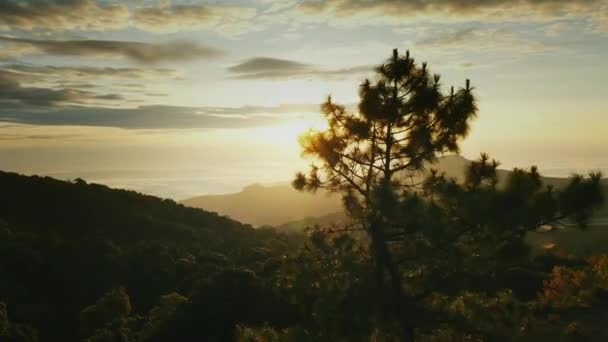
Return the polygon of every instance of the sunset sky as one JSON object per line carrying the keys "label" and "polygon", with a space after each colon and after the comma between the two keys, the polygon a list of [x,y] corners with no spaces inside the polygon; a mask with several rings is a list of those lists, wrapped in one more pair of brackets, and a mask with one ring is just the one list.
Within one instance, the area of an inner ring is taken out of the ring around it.
{"label": "sunset sky", "polygon": [[469,77],[479,100],[479,116],[462,147],[464,156],[472,158],[485,151],[508,167],[538,165],[545,174],[564,175],[573,170],[608,168],[608,0],[341,0],[163,1],[7,0],[0,3],[0,169],[31,174],[47,174],[62,178],[82,178],[178,199],[199,194],[235,191],[248,183],[286,181],[307,162],[300,159],[297,136],[310,127],[323,127],[317,108],[329,93],[337,102],[356,105],[358,83],[373,75],[372,68],[390,55],[393,48],[410,51],[416,61],[428,61],[433,72],[441,74],[445,87],[462,86]]}

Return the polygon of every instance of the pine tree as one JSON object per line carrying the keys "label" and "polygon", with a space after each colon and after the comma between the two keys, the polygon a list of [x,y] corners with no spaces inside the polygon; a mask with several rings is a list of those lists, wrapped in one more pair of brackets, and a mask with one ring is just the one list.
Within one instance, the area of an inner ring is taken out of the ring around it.
{"label": "pine tree", "polygon": [[[588,180],[578,176],[563,192],[543,187],[536,169],[530,171],[516,170],[504,188],[499,188],[496,173],[497,163],[484,155],[469,168],[466,183],[460,184],[432,171],[428,179],[421,180],[421,172],[443,154],[459,152],[459,143],[469,132],[470,123],[477,113],[476,99],[468,79],[463,88],[443,93],[439,75],[431,73],[426,63],[419,64],[407,53],[402,57],[395,48],[391,58],[377,68],[375,81],[366,80],[360,85],[358,111],[352,112],[328,99],[320,108],[328,123],[328,130],[310,132],[301,139],[303,154],[314,158],[319,165],[313,163],[308,174],[298,173],[293,182],[295,189],[312,191],[324,189],[342,194],[345,208],[369,238],[371,255],[374,261],[379,287],[388,278],[395,310],[402,327],[403,340],[414,340],[417,300],[434,291],[441,291],[440,287],[431,287],[430,282],[437,282],[441,273],[452,274],[454,270],[475,270],[479,273],[498,267],[495,258],[508,259],[503,250],[509,250],[517,257],[524,255],[514,247],[523,245],[524,234],[543,224],[570,217],[584,225],[589,216],[591,208],[602,200],[599,184],[600,174],[594,174]],[[412,290],[416,277],[426,280],[418,294]],[[487,259],[475,256],[487,253]],[[414,275],[423,273],[432,275],[423,277]]]}

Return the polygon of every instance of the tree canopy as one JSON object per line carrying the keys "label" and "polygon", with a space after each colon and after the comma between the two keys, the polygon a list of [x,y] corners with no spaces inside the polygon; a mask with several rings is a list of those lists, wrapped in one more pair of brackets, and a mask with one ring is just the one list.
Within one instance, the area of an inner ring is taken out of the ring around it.
{"label": "tree canopy", "polygon": [[369,253],[375,264],[378,301],[382,301],[385,277],[390,283],[392,309],[403,330],[401,336],[402,340],[413,340],[416,330],[429,324],[429,317],[442,317],[438,312],[426,315],[421,312],[431,310],[424,302],[432,295],[460,292],[473,289],[498,291],[505,284],[502,278],[506,271],[526,263],[528,256],[523,239],[526,233],[546,224],[569,219],[584,227],[592,212],[603,200],[600,184],[600,174],[591,174],[587,177],[575,176],[566,188],[558,190],[544,186],[535,166],[528,171],[515,169],[504,186],[498,187],[496,172],[499,163],[484,154],[466,170],[466,182],[460,183],[432,170],[426,179],[420,180],[421,171],[430,167],[438,156],[459,151],[459,142],[469,133],[470,122],[477,114],[476,100],[469,80],[458,90],[443,91],[439,75],[431,73],[426,63],[417,64],[407,51],[404,57],[394,50],[392,56],[376,69],[376,80],[365,80],[359,87],[360,102],[357,111],[349,111],[329,98],[320,107],[330,127],[324,131],[311,131],[301,139],[303,154],[314,159],[309,174],[298,173],[292,185],[297,189],[313,191],[322,188],[341,193],[348,212],[369,240]]}

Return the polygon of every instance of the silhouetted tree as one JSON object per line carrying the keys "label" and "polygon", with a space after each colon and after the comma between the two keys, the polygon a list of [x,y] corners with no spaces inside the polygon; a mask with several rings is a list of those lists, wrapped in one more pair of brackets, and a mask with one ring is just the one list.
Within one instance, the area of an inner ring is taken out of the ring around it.
{"label": "silhouetted tree", "polygon": [[[458,140],[468,133],[470,120],[476,115],[475,100],[468,79],[465,87],[455,92],[453,87],[448,95],[442,94],[439,74],[432,74],[425,63],[418,66],[408,53],[401,57],[395,48],[392,57],[376,69],[378,80],[374,83],[368,80],[362,83],[359,90],[360,100],[358,113],[350,113],[342,106],[333,103],[331,97],[320,107],[327,120],[330,128],[323,132],[312,132],[302,140],[304,153],[316,157],[323,164],[320,168],[313,165],[309,175],[298,174],[293,184],[296,188],[313,190],[323,188],[344,193],[345,206],[350,214],[361,221],[371,240],[372,249],[379,270],[386,269],[389,273],[395,297],[400,305],[404,300],[402,293],[402,275],[388,248],[385,227],[390,224],[389,215],[396,202],[395,193],[412,188],[411,174],[420,170],[441,153],[458,151]],[[403,322],[408,335],[412,334],[408,318],[404,317]]]}
{"label": "silhouetted tree", "polygon": [[20,324],[16,324],[10,321],[7,310],[6,304],[0,301],[0,341],[15,342],[37,342],[38,338],[37,331],[31,327],[27,325]]}
{"label": "silhouetted tree", "polygon": [[[463,88],[442,92],[439,75],[431,73],[426,63],[417,64],[410,55],[400,56],[395,48],[391,58],[376,69],[377,81],[364,80],[359,89],[360,103],[356,112],[350,112],[343,106],[335,104],[330,97],[320,107],[330,127],[324,131],[311,131],[301,139],[303,155],[312,156],[318,164],[313,164],[308,174],[298,173],[292,184],[296,189],[313,191],[323,189],[342,193],[346,210],[368,235],[379,286],[388,274],[393,299],[403,330],[402,340],[413,340],[415,323],[419,318],[417,301],[434,291],[446,290],[442,283],[429,287],[434,281],[453,280],[451,291],[469,288],[484,271],[495,271],[501,260],[524,255],[522,239],[526,232],[559,219],[572,217],[583,226],[592,207],[602,201],[598,174],[586,179],[577,176],[567,188],[560,192],[544,188],[535,167],[530,172],[516,170],[504,188],[499,188],[496,173],[497,162],[491,161],[484,155],[468,169],[466,184],[459,184],[435,172],[425,181],[421,181],[420,173],[442,154],[459,151],[459,141],[467,135],[470,123],[477,111],[475,96],[468,80]],[[450,274],[460,273],[452,279],[444,276]],[[461,273],[472,269],[467,278]]]}
{"label": "silhouetted tree", "polygon": [[[95,341],[101,341],[114,340],[123,341],[122,335],[124,335],[122,328],[124,321],[131,313],[131,305],[129,297],[125,289],[121,287],[106,294],[93,305],[87,307],[80,313],[80,327],[81,331],[84,336],[91,336],[88,340]],[[112,339],[106,337],[114,335]]]}

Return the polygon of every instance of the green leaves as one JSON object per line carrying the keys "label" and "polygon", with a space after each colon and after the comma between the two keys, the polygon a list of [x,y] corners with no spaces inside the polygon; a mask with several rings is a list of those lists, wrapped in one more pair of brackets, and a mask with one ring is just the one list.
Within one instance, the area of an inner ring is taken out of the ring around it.
{"label": "green leaves", "polygon": [[84,309],[80,315],[80,324],[81,330],[85,337],[93,335],[96,330],[105,328],[115,321],[123,319],[129,316],[131,312],[131,303],[125,289],[121,287],[113,290],[107,293],[94,304]]}
{"label": "green leaves", "polygon": [[490,161],[488,155],[482,153],[478,161],[473,161],[469,167],[466,171],[465,176],[465,184],[472,188],[476,188],[485,183],[493,186],[497,184],[498,180],[496,170],[499,164],[496,160]]}
{"label": "green leaves", "polygon": [[581,227],[585,227],[593,212],[593,210],[598,208],[604,201],[604,194],[600,185],[601,177],[601,173],[590,173],[588,177],[584,178],[579,175],[574,175],[566,188],[558,194],[559,208],[562,213],[566,213],[571,218]]}
{"label": "green leaves", "polygon": [[36,330],[31,327],[27,325],[20,324],[16,324],[10,321],[6,304],[4,302],[0,302],[0,341],[19,342],[38,342],[38,335]]}
{"label": "green leaves", "polygon": [[293,181],[292,180],[292,185],[295,189],[300,190],[300,191],[305,189],[307,184],[306,177],[302,172],[298,172],[295,177]]}
{"label": "green leaves", "polygon": [[364,340],[371,335],[373,330],[378,327],[376,319],[382,315],[374,295],[374,279],[370,277],[373,266],[367,250],[362,241],[346,234],[330,234],[323,230],[311,230],[306,247],[297,254],[286,258],[277,279],[278,288],[302,312],[297,325],[288,329],[292,332],[305,330],[311,341]]}

